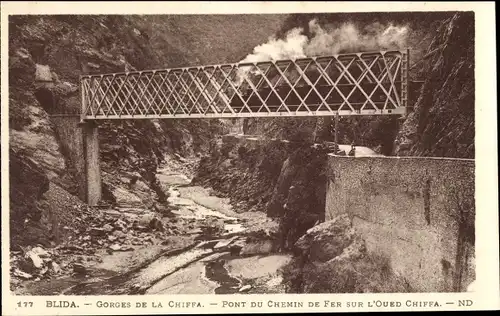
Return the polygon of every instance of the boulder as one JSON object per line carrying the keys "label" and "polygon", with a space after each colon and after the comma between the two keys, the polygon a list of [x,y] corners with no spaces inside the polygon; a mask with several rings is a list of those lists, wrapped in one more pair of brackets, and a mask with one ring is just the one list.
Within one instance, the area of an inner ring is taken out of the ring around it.
{"label": "boulder", "polygon": [[306,234],[301,237],[294,245],[294,251],[299,255],[309,257],[310,261],[326,262],[344,253],[347,247],[347,253],[342,256],[350,254],[362,253],[364,248],[364,243],[361,238],[357,235],[347,214],[342,214],[334,219],[320,224],[308,230]]}
{"label": "boulder", "polygon": [[75,273],[80,274],[86,274],[88,271],[87,267],[81,263],[73,263],[73,269]]}
{"label": "boulder", "polygon": [[116,229],[122,231],[126,229],[127,225],[123,220],[119,219],[113,223],[114,229]]}
{"label": "boulder", "polygon": [[109,250],[110,249],[114,251],[118,251],[121,250],[121,246],[118,244],[113,244],[109,246]]}
{"label": "boulder", "polygon": [[32,270],[37,269],[41,269],[43,266],[43,260],[32,250],[30,251],[28,251],[25,256],[27,260],[27,261],[31,266],[31,268]]}
{"label": "boulder", "polygon": [[352,239],[351,244],[345,248],[343,250],[341,254],[329,260],[328,262],[353,261],[363,258],[367,254],[367,250],[365,242],[359,235],[355,234]]}
{"label": "boulder", "polygon": [[109,233],[110,231],[111,233],[114,229],[114,227],[113,226],[109,224],[105,224],[103,227],[104,230]]}
{"label": "boulder", "polygon": [[18,269],[15,269],[13,273],[15,277],[16,276],[19,277],[23,279],[29,279],[33,278],[33,275],[30,274],[25,272]]}
{"label": "boulder", "polygon": [[151,222],[155,220],[155,215],[153,214],[146,214],[142,216],[136,221],[137,225],[142,226],[149,226]]}
{"label": "boulder", "polygon": [[48,65],[44,65],[36,64],[35,80],[39,82],[51,82],[53,81],[52,74],[50,67]]}
{"label": "boulder", "polygon": [[59,274],[61,272],[61,268],[60,268],[59,264],[55,263],[57,262],[52,261],[51,264],[51,269],[54,274]]}
{"label": "boulder", "polygon": [[114,236],[119,239],[125,238],[127,235],[123,231],[115,230],[112,234],[112,236]]}
{"label": "boulder", "polygon": [[40,247],[36,247],[31,250],[31,251],[38,255],[38,256],[42,258],[46,258],[50,256],[50,254],[44,249]]}
{"label": "boulder", "polygon": [[157,219],[158,218],[154,218],[150,221],[149,226],[152,230],[163,231],[161,232],[165,231],[162,221]]}
{"label": "boulder", "polygon": [[102,228],[92,227],[89,231],[90,235],[95,236],[105,236],[107,232],[104,228]]}

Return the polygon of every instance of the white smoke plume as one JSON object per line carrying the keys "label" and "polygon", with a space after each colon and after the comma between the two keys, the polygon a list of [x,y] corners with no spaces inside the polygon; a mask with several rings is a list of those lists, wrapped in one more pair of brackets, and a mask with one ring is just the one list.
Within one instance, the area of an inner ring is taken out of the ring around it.
{"label": "white smoke plume", "polygon": [[[337,28],[328,27],[324,28],[320,26],[316,20],[309,21],[309,29],[312,36],[309,39],[304,33],[304,28],[294,28],[287,33],[284,39],[278,39],[271,37],[268,42],[255,47],[252,53],[240,62],[257,62],[284,59],[290,59],[338,54],[345,53],[400,49],[406,48],[409,30],[409,26],[400,26],[389,24],[374,23],[360,29],[354,23],[345,23]],[[238,84],[241,84],[245,76],[249,76],[250,67],[244,67],[239,70],[238,77]]]}
{"label": "white smoke plume", "polygon": [[313,35],[304,48],[305,53],[308,57],[324,55],[330,55],[342,53],[399,49],[404,49],[407,43],[408,27],[405,26],[383,25],[379,23],[370,24],[361,30],[351,23],[344,23],[339,28],[328,30],[323,29],[315,19],[309,22],[310,31]]}
{"label": "white smoke plume", "polygon": [[253,52],[240,62],[256,62],[273,60],[295,58],[301,58],[306,57],[304,50],[304,48],[307,44],[308,40],[307,36],[303,34],[303,28],[295,28],[287,33],[285,39],[276,39],[275,37],[271,37],[268,42],[255,47]]}
{"label": "white smoke plume", "polygon": [[[274,36],[269,38],[268,42],[255,47],[252,54],[246,55],[248,56],[239,63],[246,63],[250,62],[253,63],[274,60],[298,58],[305,58],[304,48],[307,44],[308,40],[307,36],[303,34],[303,28],[294,28],[287,33],[285,39],[276,39]],[[238,86],[243,81],[244,77],[248,75],[252,67],[241,67],[238,71]],[[257,74],[254,70],[253,75]]]}

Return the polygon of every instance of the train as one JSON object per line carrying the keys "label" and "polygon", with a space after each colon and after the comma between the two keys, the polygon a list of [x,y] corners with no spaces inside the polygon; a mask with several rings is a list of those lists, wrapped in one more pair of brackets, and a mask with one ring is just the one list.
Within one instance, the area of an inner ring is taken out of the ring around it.
{"label": "train", "polygon": [[[323,99],[327,103],[331,110],[338,110],[345,101],[356,110],[360,110],[364,104],[364,109],[375,109],[371,102],[366,102],[368,99],[372,101],[378,109],[383,109],[386,104],[390,109],[392,102],[397,102],[395,96],[394,92],[390,93],[392,100],[388,99],[387,94],[375,83],[362,83],[360,86],[362,90],[352,84],[342,84],[336,85],[337,90],[333,85],[322,85],[314,87],[314,89],[310,86],[303,86],[295,87],[293,92],[291,86],[280,86],[274,89],[267,87],[254,90],[250,89],[240,94],[235,94],[230,101],[230,105],[235,112],[255,112],[260,111],[283,112],[288,110],[281,105],[285,104],[289,111],[306,110],[305,105],[310,111],[324,110],[328,110],[323,104]],[[395,87],[397,95],[400,93],[401,85]],[[391,89],[387,83],[384,87],[387,92]],[[342,109],[351,109],[346,103]]]}

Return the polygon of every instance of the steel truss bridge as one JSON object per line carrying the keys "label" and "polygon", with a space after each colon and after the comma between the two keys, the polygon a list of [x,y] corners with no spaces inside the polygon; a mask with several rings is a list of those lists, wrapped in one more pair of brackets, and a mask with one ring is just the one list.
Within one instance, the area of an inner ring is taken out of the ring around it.
{"label": "steel truss bridge", "polygon": [[408,86],[409,50],[393,51],[366,52],[307,58],[249,63],[227,64],[94,75],[81,76],[82,107],[81,120],[117,119],[211,118],[317,116],[382,115],[405,115],[408,104]]}

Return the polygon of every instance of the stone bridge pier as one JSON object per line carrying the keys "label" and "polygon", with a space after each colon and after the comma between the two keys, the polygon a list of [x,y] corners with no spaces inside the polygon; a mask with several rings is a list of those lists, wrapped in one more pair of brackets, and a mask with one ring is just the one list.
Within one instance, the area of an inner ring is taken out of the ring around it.
{"label": "stone bridge pier", "polygon": [[102,195],[101,192],[102,188],[101,179],[99,141],[99,129],[96,121],[82,121],[81,115],[53,114],[51,118],[55,132],[58,136],[60,148],[65,154],[68,168],[73,170],[73,175],[78,183],[78,197],[87,203],[91,206],[96,206],[100,200]]}
{"label": "stone bridge pier", "polygon": [[84,199],[88,204],[90,206],[96,206],[101,199],[102,195],[102,185],[100,165],[99,140],[99,129],[97,123],[93,121],[86,121],[78,123],[82,131],[84,160],[82,161],[85,172],[84,178],[83,190],[79,190],[85,194]]}

